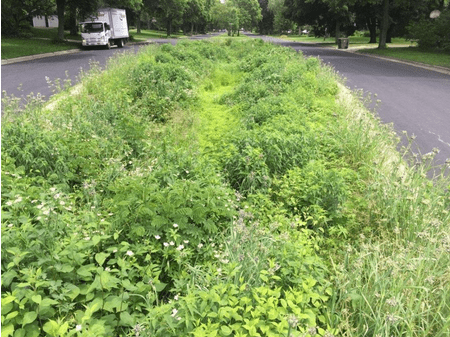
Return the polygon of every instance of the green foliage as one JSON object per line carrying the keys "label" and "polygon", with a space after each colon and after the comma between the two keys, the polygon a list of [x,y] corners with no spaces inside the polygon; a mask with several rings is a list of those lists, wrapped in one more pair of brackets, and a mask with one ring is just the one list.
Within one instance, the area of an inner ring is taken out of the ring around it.
{"label": "green foliage", "polygon": [[[300,54],[254,40],[239,42],[185,42],[178,46],[152,46],[137,55],[125,54],[112,60],[104,72],[93,63],[91,72],[81,74],[81,86],[70,93],[55,82],[56,89],[63,91],[45,107],[39,97],[29,99],[31,104],[18,113],[17,99],[6,97],[2,126],[2,336],[232,336],[326,336],[342,334],[360,336],[369,330],[374,334],[407,332],[412,336],[428,335],[445,336],[449,327],[443,318],[448,311],[448,236],[444,226],[449,223],[448,179],[443,172],[431,182],[426,179],[433,157],[426,156],[410,170],[401,156],[394,156],[392,131],[364,112],[358,104],[344,105],[335,75],[315,58],[304,59]],[[372,232],[371,240],[357,241]],[[402,262],[395,267],[392,256]]]}
{"label": "green foliage", "polygon": [[419,48],[427,50],[439,50],[447,52],[450,52],[450,37],[448,33],[450,29],[450,9],[448,9],[443,11],[439,17],[434,19],[423,19],[417,23],[412,24],[408,27],[411,38],[418,40]]}

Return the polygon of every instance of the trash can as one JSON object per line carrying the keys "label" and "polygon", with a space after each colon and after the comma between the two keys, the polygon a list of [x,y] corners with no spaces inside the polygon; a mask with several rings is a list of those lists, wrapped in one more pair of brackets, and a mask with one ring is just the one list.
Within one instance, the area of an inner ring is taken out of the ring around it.
{"label": "trash can", "polygon": [[338,49],[348,49],[348,38],[339,38],[338,41]]}

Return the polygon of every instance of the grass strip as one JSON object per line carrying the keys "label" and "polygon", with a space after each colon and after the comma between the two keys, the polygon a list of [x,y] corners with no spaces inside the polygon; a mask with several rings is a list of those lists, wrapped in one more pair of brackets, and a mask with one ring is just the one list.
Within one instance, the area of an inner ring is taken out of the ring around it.
{"label": "grass strip", "polygon": [[425,51],[421,50],[417,47],[401,48],[403,47],[391,47],[383,50],[375,49],[362,49],[357,52],[368,54],[391,57],[396,59],[417,62],[425,64],[438,66],[445,67],[450,69],[450,55],[443,53],[429,51]]}
{"label": "grass strip", "polygon": [[33,39],[11,38],[2,38],[1,45],[2,50],[1,55],[2,60],[26,56],[69,50],[76,49],[80,48],[80,43],[74,42],[55,42],[51,40],[41,39]]}

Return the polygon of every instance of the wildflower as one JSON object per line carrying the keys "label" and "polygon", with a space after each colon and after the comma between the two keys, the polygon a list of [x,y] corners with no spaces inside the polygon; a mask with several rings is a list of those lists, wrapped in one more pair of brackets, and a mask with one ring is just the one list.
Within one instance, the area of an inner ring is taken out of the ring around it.
{"label": "wildflower", "polygon": [[84,240],[89,241],[90,239],[90,237],[84,237]]}
{"label": "wildflower", "polygon": [[14,203],[11,201],[7,201],[6,204],[8,206],[10,206]]}
{"label": "wildflower", "polygon": [[134,254],[131,250],[128,250],[126,253],[126,255],[131,256],[135,255]]}
{"label": "wildflower", "polygon": [[200,249],[204,246],[203,245],[202,243],[199,243],[197,247]]}
{"label": "wildflower", "polygon": [[183,242],[186,244],[190,243],[189,242],[189,240],[184,240]]}
{"label": "wildflower", "polygon": [[75,327],[76,331],[81,331],[82,329],[82,325],[76,325],[76,329]]}
{"label": "wildflower", "polygon": [[64,201],[60,201],[60,205],[62,206],[66,204],[65,203]]}
{"label": "wildflower", "polygon": [[317,328],[315,327],[311,327],[308,329],[308,333],[312,336],[315,336],[317,333]]}
{"label": "wildflower", "polygon": [[288,318],[288,323],[291,328],[295,328],[298,324],[298,318],[294,315],[290,315]]}
{"label": "wildflower", "polygon": [[8,226],[9,228],[13,227],[13,224],[9,224]]}
{"label": "wildflower", "polygon": [[174,296],[174,300],[178,301],[179,298],[179,294],[178,294]]}
{"label": "wildflower", "polygon": [[176,228],[178,227],[178,224],[174,223],[176,224],[173,224],[173,227]]}
{"label": "wildflower", "polygon": [[45,215],[49,215],[50,211],[48,210],[44,210],[43,213]]}
{"label": "wildflower", "polygon": [[174,317],[177,315],[178,311],[178,310],[174,308],[172,311],[172,312],[171,316]]}
{"label": "wildflower", "polygon": [[162,244],[166,247],[168,247],[170,245],[166,242],[165,242]]}
{"label": "wildflower", "polygon": [[386,303],[391,306],[396,306],[398,303],[396,299],[395,298],[394,296],[393,298],[386,300]]}
{"label": "wildflower", "polygon": [[38,201],[36,200],[32,200],[31,203],[36,203]]}
{"label": "wildflower", "polygon": [[161,237],[159,235],[156,235],[154,236],[158,241]]}
{"label": "wildflower", "polygon": [[184,247],[183,245],[179,245],[176,249],[180,251],[185,248]]}
{"label": "wildflower", "polygon": [[60,193],[56,193],[58,194],[54,195],[54,199],[59,199],[60,197]]}
{"label": "wildflower", "polygon": [[175,243],[172,241],[171,241],[168,243],[172,246],[174,246]]}
{"label": "wildflower", "polygon": [[109,271],[108,272],[112,270],[108,267],[107,268],[106,266],[105,271]]}
{"label": "wildflower", "polygon": [[53,187],[51,188],[50,189],[51,192],[55,192],[56,190],[57,189]]}
{"label": "wildflower", "polygon": [[115,249],[114,248],[113,253],[116,253],[117,251],[117,249]]}

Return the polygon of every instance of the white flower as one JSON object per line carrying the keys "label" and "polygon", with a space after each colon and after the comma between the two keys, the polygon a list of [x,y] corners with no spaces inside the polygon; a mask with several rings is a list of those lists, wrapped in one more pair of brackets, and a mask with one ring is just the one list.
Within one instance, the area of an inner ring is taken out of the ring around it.
{"label": "white flower", "polygon": [[36,200],[32,200],[31,203],[36,203],[38,201]]}
{"label": "white flower", "polygon": [[165,242],[162,244],[166,247],[168,247],[170,245],[166,242]]}
{"label": "white flower", "polygon": [[169,243],[171,246],[174,246],[175,243],[172,241]]}
{"label": "white flower", "polygon": [[58,194],[54,195],[54,199],[59,199],[60,197],[60,193],[56,193]]}
{"label": "white flower", "polygon": [[180,251],[185,248],[184,247],[183,245],[179,245],[176,249]]}
{"label": "white flower", "polygon": [[128,250],[126,253],[126,255],[131,256],[135,255],[134,254],[131,250]]}
{"label": "white flower", "polygon": [[178,224],[174,223],[176,224],[173,224],[173,227],[176,228],[178,227]]}
{"label": "white flower", "polygon": [[155,237],[158,241],[161,237],[159,235],[155,235]]}
{"label": "white flower", "polygon": [[8,226],[9,228],[13,227],[13,224],[9,224]]}
{"label": "white flower", "polygon": [[171,316],[174,317],[175,317],[178,312],[178,310],[174,308],[172,311],[172,312]]}
{"label": "white flower", "polygon": [[197,247],[200,249],[204,246],[203,245],[202,243],[199,243]]}
{"label": "white flower", "polygon": [[44,210],[43,213],[45,215],[49,215],[50,211],[48,210]]}
{"label": "white flower", "polygon": [[190,243],[189,242],[189,240],[184,240],[183,242],[186,244]]}
{"label": "white flower", "polygon": [[178,301],[179,297],[178,293],[177,295],[174,296],[174,300]]}
{"label": "white flower", "polygon": [[84,237],[84,240],[89,241],[90,239],[90,237]]}
{"label": "white flower", "polygon": [[81,331],[82,329],[82,325],[76,325],[76,329],[75,327],[76,331]]}
{"label": "white flower", "polygon": [[55,192],[56,190],[57,189],[53,187],[51,188],[50,189],[51,192]]}
{"label": "white flower", "polygon": [[10,206],[14,203],[11,201],[7,201],[6,204],[8,206]]}
{"label": "white flower", "polygon": [[64,201],[60,201],[60,205],[62,206],[66,204],[65,203]]}
{"label": "white flower", "polygon": [[107,268],[106,266],[105,271],[109,271],[108,272],[111,270],[108,266]]}
{"label": "white flower", "polygon": [[114,248],[113,253],[116,253],[117,251],[117,249],[115,249]]}

